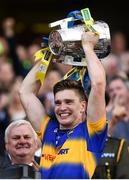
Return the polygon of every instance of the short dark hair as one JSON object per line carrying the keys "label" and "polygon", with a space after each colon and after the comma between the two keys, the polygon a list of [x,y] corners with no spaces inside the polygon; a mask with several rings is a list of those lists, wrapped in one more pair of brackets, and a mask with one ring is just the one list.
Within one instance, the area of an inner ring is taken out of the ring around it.
{"label": "short dark hair", "polygon": [[81,81],[72,80],[70,79],[65,79],[67,80],[62,80],[58,82],[54,85],[53,89],[54,97],[56,93],[60,91],[67,90],[75,90],[79,95],[81,100],[83,100],[87,102],[88,100],[87,95],[86,95],[83,87]]}
{"label": "short dark hair", "polygon": [[120,75],[116,75],[112,77],[109,82],[107,82],[108,87],[109,85],[112,81],[118,80],[121,80],[129,91],[129,79],[121,76]]}

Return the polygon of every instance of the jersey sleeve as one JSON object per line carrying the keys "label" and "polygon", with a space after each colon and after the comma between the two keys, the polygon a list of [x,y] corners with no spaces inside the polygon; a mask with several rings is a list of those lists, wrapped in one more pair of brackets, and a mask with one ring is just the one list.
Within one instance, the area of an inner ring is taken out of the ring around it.
{"label": "jersey sleeve", "polygon": [[40,140],[42,140],[43,139],[44,133],[48,124],[49,120],[49,118],[50,117],[46,116],[43,121],[41,128],[39,132],[36,132]]}
{"label": "jersey sleeve", "polygon": [[104,114],[104,116],[99,120],[95,122],[91,122],[88,118],[87,120],[88,136],[89,136],[87,144],[89,150],[93,152],[97,152],[99,153],[103,151],[107,135],[108,126],[106,122],[106,114]]}

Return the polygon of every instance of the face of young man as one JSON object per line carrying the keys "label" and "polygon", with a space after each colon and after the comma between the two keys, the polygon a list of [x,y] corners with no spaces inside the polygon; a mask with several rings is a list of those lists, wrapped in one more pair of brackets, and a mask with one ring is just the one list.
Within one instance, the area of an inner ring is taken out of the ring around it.
{"label": "face of young man", "polygon": [[81,122],[82,122],[84,113],[86,109],[86,103],[85,101],[81,101],[79,95],[73,90],[64,90],[56,93],[55,98],[55,113],[58,120],[60,124],[60,128],[63,129],[69,129],[73,128]]}
{"label": "face of young man", "polygon": [[30,158],[30,160],[31,160],[36,150],[37,146],[37,142],[34,137],[34,135],[32,131],[28,125],[24,124],[25,125],[20,125],[19,127],[15,127],[12,129],[11,130],[8,138],[8,142],[6,144],[6,149],[10,155],[13,160],[14,158],[16,162],[19,158]]}

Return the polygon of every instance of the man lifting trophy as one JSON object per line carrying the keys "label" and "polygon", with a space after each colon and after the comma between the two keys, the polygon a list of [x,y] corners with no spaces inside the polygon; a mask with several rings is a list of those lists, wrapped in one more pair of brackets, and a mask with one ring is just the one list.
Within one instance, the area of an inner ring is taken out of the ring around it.
{"label": "man lifting trophy", "polygon": [[[100,60],[107,56],[110,51],[110,34],[108,26],[105,22],[99,21],[94,21],[90,14],[90,12],[88,8],[78,11],[74,11],[69,14],[67,18],[53,23],[49,25],[52,29],[48,39],[48,47],[39,50],[35,55],[37,63],[35,65],[24,79],[20,91],[20,98],[28,118],[41,139],[42,145],[42,153],[41,157],[40,168],[42,179],[83,179],[92,178],[93,174],[102,154],[107,134],[106,112],[105,97],[106,77],[104,69]],[[64,77],[63,79],[55,84],[53,88],[54,98],[54,109],[55,117],[48,117],[45,113],[44,108],[37,96],[37,93],[44,82],[44,79],[49,65],[53,59],[58,63],[62,63],[72,65],[73,67]],[[90,91],[87,97],[87,88],[90,80]]]}

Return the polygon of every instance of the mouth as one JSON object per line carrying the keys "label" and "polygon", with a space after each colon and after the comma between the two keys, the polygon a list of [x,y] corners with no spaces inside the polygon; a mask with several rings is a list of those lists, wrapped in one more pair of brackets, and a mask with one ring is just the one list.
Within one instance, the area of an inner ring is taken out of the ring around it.
{"label": "mouth", "polygon": [[70,115],[70,113],[60,113],[58,114],[61,119],[65,119],[69,117]]}
{"label": "mouth", "polygon": [[29,149],[31,147],[27,145],[22,146],[20,145],[15,148],[17,149]]}

